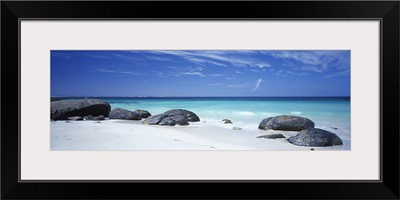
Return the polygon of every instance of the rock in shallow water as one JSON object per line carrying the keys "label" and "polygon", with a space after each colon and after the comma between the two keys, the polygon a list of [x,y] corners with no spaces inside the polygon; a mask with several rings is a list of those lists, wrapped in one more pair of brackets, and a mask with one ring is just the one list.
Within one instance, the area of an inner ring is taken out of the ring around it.
{"label": "rock in shallow water", "polygon": [[142,122],[142,124],[151,125],[173,126],[177,124],[180,125],[189,125],[188,121],[189,122],[195,122],[200,121],[199,117],[194,113],[190,111],[181,109],[173,109],[175,110],[170,110],[165,112],[161,114],[151,116],[146,119]]}
{"label": "rock in shallow water", "polygon": [[295,145],[302,146],[315,146],[313,147],[322,146],[326,146],[343,145],[343,143],[341,139],[335,134],[331,132],[324,130],[316,128],[311,128],[304,130],[300,131],[297,135],[289,138],[288,141],[289,142]]}
{"label": "rock in shallow water", "polygon": [[234,127],[231,129],[236,130],[242,130],[242,128],[238,127]]}
{"label": "rock in shallow water", "polygon": [[266,130],[274,130],[293,131],[299,131],[304,130],[310,128],[314,128],[316,124],[312,121],[306,118],[295,116],[281,115],[283,116],[270,117],[265,119],[261,121],[259,125],[259,129]]}
{"label": "rock in shallow water", "polygon": [[109,114],[109,119],[116,119],[133,120],[141,120],[141,118],[140,114],[124,109],[120,108],[114,108]]}
{"label": "rock in shallow water", "polygon": [[228,119],[223,119],[222,122],[223,120],[224,124],[232,124],[232,121]]}
{"label": "rock in shallow water", "polygon": [[79,100],[63,100],[55,101],[51,102],[51,112],[50,110],[51,119],[56,120],[67,120],[68,117],[79,116],[81,117],[89,115],[97,116],[99,115],[108,116],[111,109],[111,107],[108,103],[101,100],[95,99],[81,99]]}

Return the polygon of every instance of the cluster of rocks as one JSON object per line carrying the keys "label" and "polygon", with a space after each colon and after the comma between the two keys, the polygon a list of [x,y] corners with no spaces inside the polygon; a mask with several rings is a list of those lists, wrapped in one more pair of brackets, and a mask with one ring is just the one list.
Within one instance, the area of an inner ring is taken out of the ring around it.
{"label": "cluster of rocks", "polygon": [[82,117],[90,118],[90,116],[99,116],[108,117],[111,110],[111,106],[108,103],[101,100],[93,99],[82,99],[80,100],[62,100],[52,101],[51,103],[50,116],[52,120],[68,120],[68,118],[75,120],[80,120],[80,118],[69,118],[72,117],[79,117],[84,118]]}
{"label": "cluster of rocks", "polygon": [[[197,122],[201,120],[196,114],[188,110],[180,109],[173,109],[157,115],[152,115],[148,111],[139,109],[134,111],[118,108],[111,110],[111,106],[106,102],[96,99],[66,100],[58,100],[51,101],[51,107],[50,114],[51,120],[66,120],[70,121],[89,120],[99,121],[100,120],[105,120],[107,116],[110,119],[137,120],[146,119],[141,123],[147,125],[172,126],[179,125],[183,126],[189,125],[189,122]],[[266,118],[261,121],[258,128],[262,130],[299,131],[296,136],[288,138],[287,141],[295,145],[304,146],[327,146],[342,145],[343,143],[341,139],[334,133],[321,129],[315,128],[315,123],[309,119],[297,116],[282,115],[280,116]],[[270,134],[257,137],[259,138],[276,139],[286,137],[282,134]],[[232,124],[232,121],[228,119],[223,119],[224,124]],[[232,130],[243,130],[239,127],[233,127]]]}
{"label": "cluster of rocks", "polygon": [[73,121],[90,120],[98,121],[101,120],[105,120],[107,116],[110,119],[140,120],[148,117],[152,115],[146,110],[139,110],[131,111],[124,109],[120,108],[116,108],[112,110],[110,105],[106,102],[96,99],[86,99],[74,100],[56,100],[51,102],[50,116],[51,120],[69,120]]}
{"label": "cluster of rocks", "polygon": [[[311,146],[315,147],[320,146],[326,146],[343,145],[342,140],[335,134],[331,132],[321,129],[315,127],[315,123],[309,119],[301,117],[295,116],[282,115],[282,116],[271,117],[263,119],[260,123],[258,128],[262,130],[270,130],[293,131],[299,131],[296,136],[291,137],[287,139],[288,142],[299,146]],[[275,134],[271,135],[259,136],[259,138],[266,138],[271,139],[282,138],[286,138],[281,134]]]}
{"label": "cluster of rocks", "polygon": [[136,120],[140,120],[146,118],[141,124],[166,126],[185,125],[189,125],[189,122],[195,122],[200,121],[200,118],[194,113],[190,111],[182,109],[175,109],[164,112],[164,113],[152,116],[150,112],[140,109],[132,111],[120,108],[116,108],[112,110],[110,105],[106,102],[96,99],[82,99],[78,100],[61,100],[51,101],[51,107],[50,114],[51,120],[68,120],[72,121],[89,120],[105,120],[107,116],[110,119]]}
{"label": "cluster of rocks", "polygon": [[[223,123],[226,124],[233,124],[233,122],[229,119],[222,119]],[[238,127],[232,127],[233,130],[244,130],[242,128]]]}

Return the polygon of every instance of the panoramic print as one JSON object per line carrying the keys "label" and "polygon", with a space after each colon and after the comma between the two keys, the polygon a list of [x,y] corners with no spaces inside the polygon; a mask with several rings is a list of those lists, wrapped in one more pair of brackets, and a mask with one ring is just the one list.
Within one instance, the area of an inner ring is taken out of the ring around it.
{"label": "panoramic print", "polygon": [[50,150],[86,151],[145,150],[244,150],[289,151],[334,151],[351,150],[350,97],[350,50],[344,50],[51,50],[50,55],[51,71],[50,118]]}

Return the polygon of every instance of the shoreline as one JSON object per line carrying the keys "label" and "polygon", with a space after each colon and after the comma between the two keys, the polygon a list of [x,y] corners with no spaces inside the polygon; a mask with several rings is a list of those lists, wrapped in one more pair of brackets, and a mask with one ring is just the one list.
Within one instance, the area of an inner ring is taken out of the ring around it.
{"label": "shoreline", "polygon": [[296,135],[296,131],[269,131],[249,129],[243,128],[243,130],[235,130],[231,129],[237,125],[233,124],[226,124],[222,125],[205,121],[195,122],[190,122],[190,126],[160,126],[144,125],[140,123],[144,120],[111,120],[107,119],[102,121],[70,121],[70,124],[65,121],[50,121],[50,151],[96,151],[111,150],[120,151],[141,150],[145,151],[150,150],[240,150],[257,150],[292,151],[309,151],[313,148],[316,151],[326,150],[331,151],[344,151],[349,150],[344,145],[338,146],[322,147],[310,147],[298,146],[291,144],[283,139],[274,139],[256,138],[259,136],[271,134],[282,133],[286,138]]}

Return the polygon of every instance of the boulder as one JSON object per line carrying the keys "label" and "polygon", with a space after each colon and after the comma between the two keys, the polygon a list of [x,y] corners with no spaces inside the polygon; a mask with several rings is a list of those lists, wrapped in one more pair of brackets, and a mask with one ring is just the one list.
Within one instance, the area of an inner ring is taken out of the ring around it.
{"label": "boulder", "polygon": [[270,128],[267,127],[267,123],[274,117],[270,117],[263,119],[260,123],[258,128],[263,130],[267,130]]}
{"label": "boulder", "polygon": [[93,121],[105,120],[105,117],[103,115],[95,116],[89,115],[84,117],[83,116],[84,120],[95,120]]}
{"label": "boulder", "polygon": [[271,139],[286,138],[284,135],[280,134],[271,134],[269,135],[264,135],[256,137],[258,138],[262,138]]}
{"label": "boulder", "polygon": [[142,124],[151,125],[158,125],[163,119],[167,117],[167,116],[163,114],[159,114],[157,115],[153,115],[149,117],[142,122]]}
{"label": "boulder", "polygon": [[312,121],[306,118],[295,116],[281,115],[283,116],[278,116],[270,118],[267,118],[261,121],[259,125],[259,129],[266,130],[270,130],[270,129],[274,130],[295,131],[299,131],[304,130],[310,128],[314,128],[316,124]]}
{"label": "boulder", "polygon": [[149,118],[147,117],[151,116],[150,112],[149,112],[145,110],[142,110],[138,109],[134,111],[134,112],[139,114],[141,117],[142,118]]}
{"label": "boulder", "polygon": [[91,119],[93,120],[98,121],[102,120],[105,120],[105,117],[102,115],[98,115],[100,116],[96,116]]}
{"label": "boulder", "polygon": [[152,125],[173,126],[177,124],[180,125],[189,125],[188,121],[189,122],[193,122],[200,121],[199,117],[194,113],[190,111],[181,109],[173,109],[175,110],[170,110],[165,112],[161,114],[155,115],[150,116],[142,122],[142,124],[151,125]]}
{"label": "boulder", "polygon": [[200,121],[199,117],[194,113],[190,111],[182,109],[172,109],[174,110],[170,110],[163,113],[169,116],[180,115],[186,118],[188,122],[196,122]]}
{"label": "boulder", "polygon": [[66,120],[70,117],[79,116],[81,117],[89,115],[97,116],[99,115],[108,116],[111,109],[111,107],[108,103],[101,100],[95,99],[82,99],[78,100],[60,100],[51,102],[51,107],[50,111],[51,119],[56,120]]}
{"label": "boulder", "polygon": [[232,124],[232,121],[228,119],[223,119],[222,122],[223,120],[224,124]]}
{"label": "boulder", "polygon": [[109,114],[109,119],[116,119],[133,120],[141,120],[141,118],[140,114],[136,113],[135,112],[120,108],[114,108]]}
{"label": "boulder", "polygon": [[300,131],[297,135],[289,138],[288,141],[289,142],[295,145],[302,146],[314,146],[312,147],[326,146],[343,145],[343,143],[341,139],[335,134],[331,132],[322,129],[314,128],[310,128],[305,130]]}
{"label": "boulder", "polygon": [[159,124],[159,125],[163,126],[167,126],[184,125],[189,125],[189,124],[186,118],[180,115],[176,115],[174,116],[170,116],[163,119]]}

